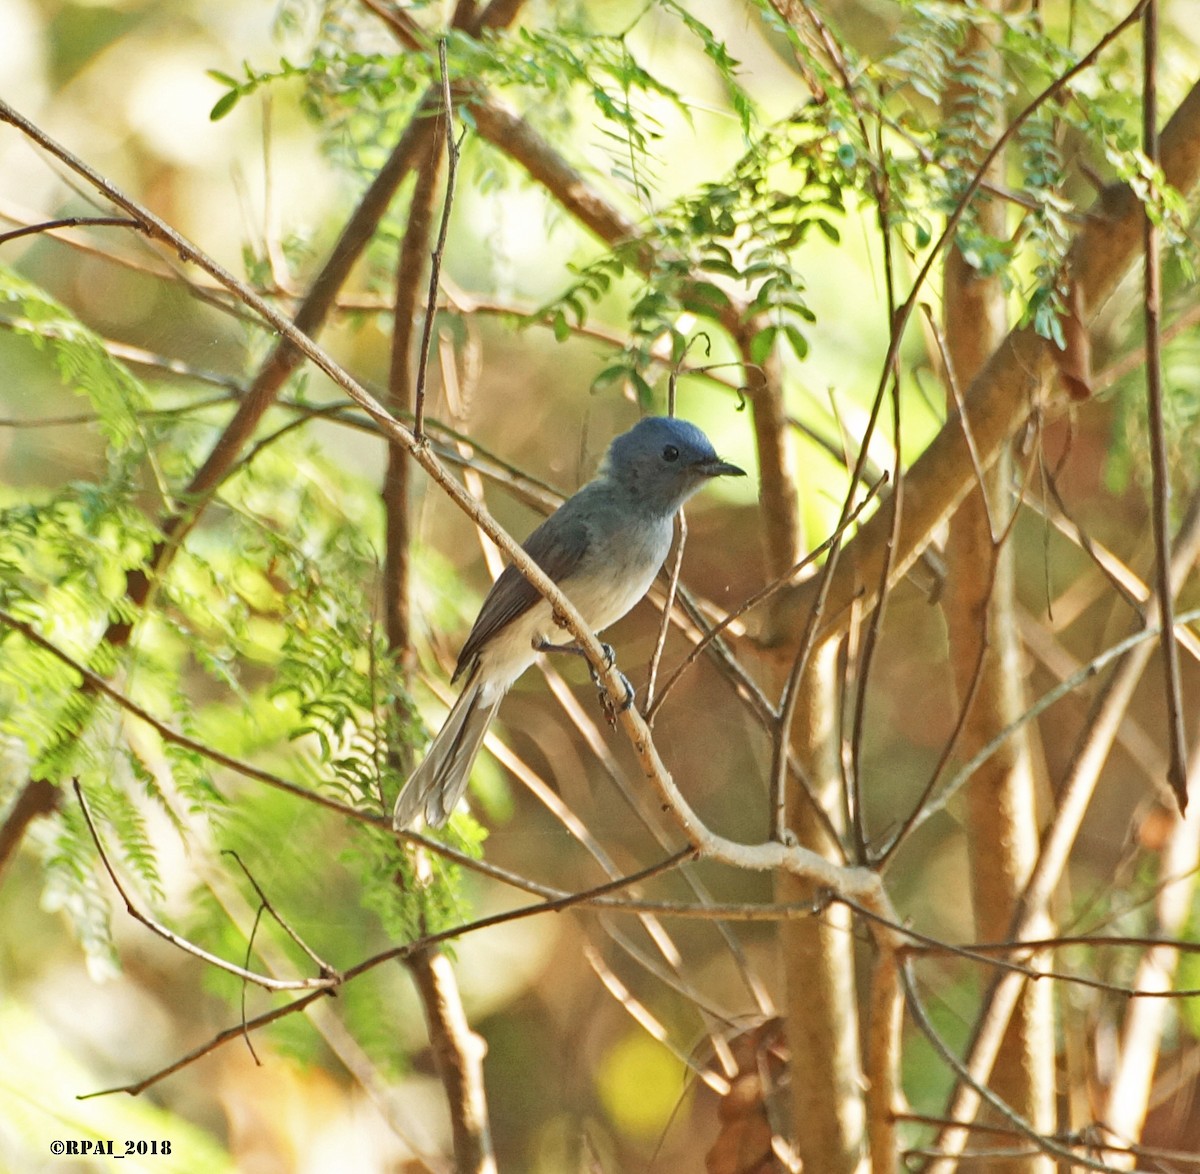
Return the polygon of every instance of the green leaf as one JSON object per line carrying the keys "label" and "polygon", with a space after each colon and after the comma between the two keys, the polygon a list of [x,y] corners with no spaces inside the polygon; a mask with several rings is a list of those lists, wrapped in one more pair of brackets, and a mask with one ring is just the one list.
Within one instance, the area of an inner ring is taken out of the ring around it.
{"label": "green leaf", "polygon": [[639,405],[645,409],[650,409],[653,405],[654,396],[653,389],[649,383],[638,370],[630,370],[629,375],[635,389]]}
{"label": "green leaf", "polygon": [[808,344],[805,337],[798,327],[792,324],[786,324],[783,328],[786,337],[793,351],[799,359],[803,360],[808,355]]}
{"label": "green leaf", "polygon": [[753,363],[760,364],[764,363],[771,353],[779,330],[779,326],[771,325],[766,327],[753,336],[750,345],[750,356]]}
{"label": "green leaf", "polygon": [[741,277],[740,271],[730,262],[718,257],[708,257],[701,260],[699,268],[705,271],[719,273],[737,279]]}
{"label": "green leaf", "polygon": [[728,295],[719,287],[712,283],[699,281],[692,284],[689,289],[687,299],[688,308],[694,309],[703,314],[714,314],[726,308],[731,304]]}
{"label": "green leaf", "polygon": [[241,94],[239,89],[234,88],[225,93],[214,105],[210,111],[209,120],[215,122],[221,120],[229,114],[240,99]]}
{"label": "green leaf", "polygon": [[600,371],[592,380],[591,389],[593,393],[599,392],[627,378],[629,374],[629,367],[623,363],[614,363]]}

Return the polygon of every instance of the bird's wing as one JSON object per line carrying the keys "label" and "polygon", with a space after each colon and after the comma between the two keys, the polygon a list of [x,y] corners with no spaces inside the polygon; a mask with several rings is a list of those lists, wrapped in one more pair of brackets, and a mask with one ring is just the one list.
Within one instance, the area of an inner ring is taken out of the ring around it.
{"label": "bird's wing", "polygon": [[[536,528],[522,547],[553,582],[560,585],[578,567],[588,548],[589,534],[576,503],[578,494]],[[483,647],[493,636],[536,604],[542,597],[514,565],[509,564],[495,581],[484,602],[460,653],[454,675],[455,680],[470,666]]]}

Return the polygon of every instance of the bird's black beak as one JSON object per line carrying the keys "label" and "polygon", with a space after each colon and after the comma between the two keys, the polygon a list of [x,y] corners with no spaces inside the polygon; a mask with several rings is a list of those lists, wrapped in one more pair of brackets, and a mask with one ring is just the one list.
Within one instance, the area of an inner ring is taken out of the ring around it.
{"label": "bird's black beak", "polygon": [[694,466],[698,472],[708,477],[729,476],[746,476],[745,470],[733,464],[715,457],[712,459],[699,462]]}

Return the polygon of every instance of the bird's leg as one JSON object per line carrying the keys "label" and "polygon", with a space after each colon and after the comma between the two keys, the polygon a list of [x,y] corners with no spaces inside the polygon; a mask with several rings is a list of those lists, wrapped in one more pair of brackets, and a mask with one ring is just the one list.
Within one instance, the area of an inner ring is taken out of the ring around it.
{"label": "bird's leg", "polygon": [[[601,705],[610,724],[615,725],[617,715],[626,711],[632,706],[635,698],[635,691],[623,672],[616,670],[625,692],[624,700],[619,704],[613,701],[599,674],[589,662],[588,667],[593,682],[599,694]],[[548,653],[565,653],[587,657],[585,652],[578,644],[557,645],[541,639],[534,646],[537,651]],[[616,661],[615,651],[611,645],[601,641],[601,647],[607,668],[613,669]]]}
{"label": "bird's leg", "polygon": [[624,699],[619,704],[614,702],[610,693],[593,666],[589,663],[589,672],[599,695],[599,699],[607,721],[612,726],[616,725],[617,716],[631,708],[635,698],[635,691],[625,674],[615,667],[615,652],[611,645],[601,642],[601,648],[604,653],[607,667],[615,671],[623,687],[625,694]]}

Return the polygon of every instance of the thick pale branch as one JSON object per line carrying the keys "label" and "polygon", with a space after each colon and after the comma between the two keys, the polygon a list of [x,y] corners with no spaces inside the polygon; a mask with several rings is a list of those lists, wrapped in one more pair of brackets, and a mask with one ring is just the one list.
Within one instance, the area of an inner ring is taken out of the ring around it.
{"label": "thick pale branch", "polygon": [[[794,1071],[808,1077],[792,1080],[790,1098],[793,1118],[798,1124],[794,1144],[805,1169],[820,1169],[826,1174],[855,1174],[860,1169],[867,1110],[858,1024],[854,937],[848,909],[830,909],[822,918],[781,926],[780,955],[784,976],[786,1029]],[[824,859],[841,860],[840,829],[827,813],[838,810],[841,705],[838,668],[840,640],[810,643],[807,633],[795,656],[782,701],[774,751],[770,834],[773,840],[795,843]],[[821,900],[806,875],[790,870],[773,878],[776,901]],[[781,787],[786,746],[796,755],[815,797],[815,805],[806,787]],[[896,999],[894,955],[881,949],[874,977],[890,985]],[[873,1099],[871,1109],[891,1110]],[[877,1174],[888,1174],[892,1167],[883,1164]]]}
{"label": "thick pale branch", "polygon": [[[956,408],[976,468],[977,483],[952,518],[944,550],[948,573],[941,603],[949,637],[949,657],[959,697],[973,699],[962,710],[960,753],[967,758],[1020,717],[1028,703],[1016,622],[1016,556],[1011,538],[1011,523],[1017,511],[1009,446],[1002,446],[990,471],[979,470],[967,413],[963,415],[959,386],[973,380],[1007,332],[1007,298],[1001,277],[977,270],[955,243],[946,256],[943,272],[944,335],[940,339],[950,406]],[[1035,748],[1027,726],[1021,726],[972,777],[965,808],[973,914],[977,935],[990,939],[1002,938],[1038,853],[1038,824],[1035,806]],[[991,1079],[992,1090],[1042,1133],[1053,1131],[1055,1049],[1051,984],[1029,984],[1010,1024]],[[973,80],[975,68],[1002,76],[1005,66],[998,46],[999,22],[969,27],[955,59],[964,79],[949,86],[943,100],[943,116],[949,121],[970,110],[981,135],[993,140],[1004,132],[1002,101]],[[1001,241],[1007,233],[1007,212],[1001,201],[976,199],[972,213],[980,230]],[[1016,1154],[1006,1159],[996,1155],[995,1174],[1048,1174],[1052,1167],[1045,1157]],[[991,179],[1003,180],[1006,155],[997,155],[990,169]],[[1000,0],[984,0],[983,11],[999,14]],[[1041,956],[1033,958],[1034,967],[1047,961]]]}
{"label": "thick pale branch", "polygon": [[[1148,945],[1139,963],[1133,986],[1146,997],[1127,1007],[1121,1031],[1118,1057],[1101,1116],[1108,1133],[1116,1140],[1139,1138],[1152,1100],[1154,1080],[1169,1023],[1167,999],[1186,997],[1186,992],[1174,989],[1181,952],[1171,940],[1184,934],[1194,901],[1200,857],[1200,820],[1170,813],[1171,825],[1158,861],[1159,888],[1154,900],[1154,935],[1161,940]],[[1200,749],[1196,750],[1188,767],[1193,790],[1200,790]],[[1196,943],[1184,943],[1185,947],[1195,948]]]}
{"label": "thick pale branch", "polygon": [[899,1153],[897,1142],[896,1112],[905,1102],[899,1078],[903,1020],[903,999],[899,979],[899,959],[896,951],[882,951],[874,966],[871,977],[869,1016],[867,1028],[864,1071],[867,1090],[867,1135],[872,1174],[886,1174],[897,1169]]}
{"label": "thick pale branch", "polygon": [[484,1041],[470,1027],[449,960],[438,947],[414,951],[405,961],[422,1001],[437,1071],[449,1103],[457,1170],[474,1174],[495,1174],[496,1166],[492,1147],[483,1077]]}

